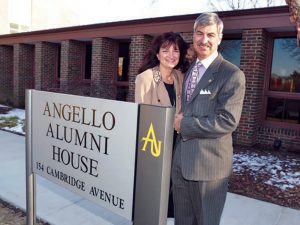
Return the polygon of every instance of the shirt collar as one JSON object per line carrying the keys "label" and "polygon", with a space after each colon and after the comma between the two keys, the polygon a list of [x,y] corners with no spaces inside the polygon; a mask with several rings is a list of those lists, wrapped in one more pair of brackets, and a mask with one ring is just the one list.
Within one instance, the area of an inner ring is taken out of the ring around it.
{"label": "shirt collar", "polygon": [[217,57],[218,56],[218,52],[216,50],[214,53],[207,58],[203,60],[201,60],[201,62],[197,57],[197,63],[199,60],[205,68],[206,70],[210,65]]}

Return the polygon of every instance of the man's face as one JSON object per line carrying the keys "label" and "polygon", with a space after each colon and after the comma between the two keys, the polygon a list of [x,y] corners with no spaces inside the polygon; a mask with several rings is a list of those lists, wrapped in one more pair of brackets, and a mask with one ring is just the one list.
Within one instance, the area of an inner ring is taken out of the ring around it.
{"label": "man's face", "polygon": [[193,43],[194,49],[199,59],[202,60],[208,57],[217,50],[219,44],[220,44],[221,40],[221,36],[218,33],[217,26],[216,24],[214,25],[202,26],[198,26],[195,31],[193,35]]}

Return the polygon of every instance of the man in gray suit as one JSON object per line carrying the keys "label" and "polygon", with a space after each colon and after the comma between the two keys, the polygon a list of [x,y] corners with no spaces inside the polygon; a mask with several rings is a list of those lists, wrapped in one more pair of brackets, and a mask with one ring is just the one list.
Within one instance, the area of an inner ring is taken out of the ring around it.
{"label": "man in gray suit", "polygon": [[241,114],[245,90],[245,78],[243,73],[239,68],[227,61],[218,53],[217,49],[222,39],[223,23],[216,13],[203,13],[196,20],[194,24],[193,45],[198,58],[193,62],[186,74],[183,85],[182,106],[182,113],[175,115],[174,126],[180,137],[176,144],[172,168],[172,176],[175,212],[175,225],[219,225],[226,198],[228,184],[228,180],[232,170],[232,158],[233,154],[232,137],[232,133],[237,127]]}

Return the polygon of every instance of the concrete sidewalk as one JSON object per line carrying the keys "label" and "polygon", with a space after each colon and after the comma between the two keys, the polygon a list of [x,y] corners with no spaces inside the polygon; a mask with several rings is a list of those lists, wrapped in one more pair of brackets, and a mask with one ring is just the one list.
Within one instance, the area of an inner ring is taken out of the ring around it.
{"label": "concrete sidewalk", "polygon": [[[37,216],[54,225],[126,225],[132,224],[131,222],[75,194],[43,178],[37,176],[36,189],[37,196],[36,200],[37,204]],[[26,206],[25,177],[25,137],[0,130],[0,199],[1,199],[25,210]],[[222,218],[221,225],[299,225],[300,217],[300,211],[257,200],[234,194],[228,193],[224,211]],[[168,220],[168,225],[174,225],[173,221]]]}

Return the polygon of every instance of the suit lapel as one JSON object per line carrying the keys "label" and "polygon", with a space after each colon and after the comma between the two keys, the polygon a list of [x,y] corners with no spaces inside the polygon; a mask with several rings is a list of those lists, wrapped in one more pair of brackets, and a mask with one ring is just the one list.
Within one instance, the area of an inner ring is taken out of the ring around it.
{"label": "suit lapel", "polygon": [[198,83],[191,97],[190,102],[192,102],[195,97],[199,94],[201,90],[203,90],[215,80],[215,75],[216,77],[220,65],[223,60],[223,57],[219,54],[218,56],[211,64],[207,69]]}

